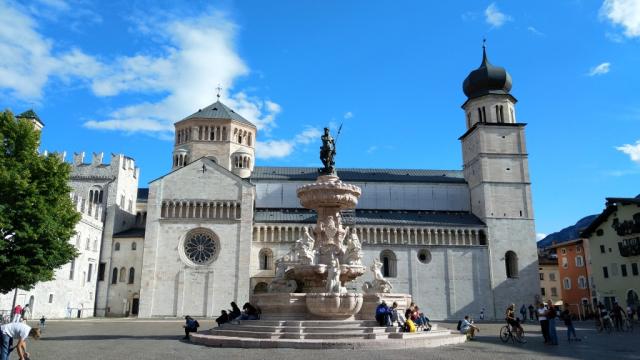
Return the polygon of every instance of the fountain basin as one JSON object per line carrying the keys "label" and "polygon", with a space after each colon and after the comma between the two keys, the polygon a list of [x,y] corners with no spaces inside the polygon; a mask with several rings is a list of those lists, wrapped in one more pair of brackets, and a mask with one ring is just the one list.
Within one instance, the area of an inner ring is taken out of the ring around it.
{"label": "fountain basin", "polygon": [[336,176],[330,175],[319,176],[315,183],[301,186],[297,190],[297,195],[302,206],[308,209],[316,209],[324,207],[329,208],[351,209],[356,207],[358,199],[361,194],[361,189],[357,186],[344,183]]}
{"label": "fountain basin", "polygon": [[353,319],[355,314],[356,314],[361,310],[363,303],[363,298],[362,294],[350,293],[307,293],[306,298],[306,306],[309,313],[319,318],[333,320],[344,320]]}
{"label": "fountain basin", "polygon": [[[327,265],[323,264],[318,264],[316,265],[301,265],[288,269],[285,275],[287,279],[296,280],[296,282],[302,286],[302,291],[307,292],[320,292],[326,287],[327,269]],[[366,267],[358,265],[340,265],[340,280],[342,284],[345,284],[352,281],[361,276],[366,272]]]}

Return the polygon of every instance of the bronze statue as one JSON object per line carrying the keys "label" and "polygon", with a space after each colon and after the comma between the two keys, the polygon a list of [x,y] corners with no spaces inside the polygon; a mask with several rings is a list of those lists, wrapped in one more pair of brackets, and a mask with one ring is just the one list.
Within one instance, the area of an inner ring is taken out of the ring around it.
{"label": "bronze statue", "polygon": [[335,142],[332,136],[330,135],[329,128],[324,128],[324,133],[321,137],[322,143],[320,150],[320,159],[324,165],[324,169],[319,169],[319,172],[325,175],[335,175],[335,163],[334,159],[336,154]]}

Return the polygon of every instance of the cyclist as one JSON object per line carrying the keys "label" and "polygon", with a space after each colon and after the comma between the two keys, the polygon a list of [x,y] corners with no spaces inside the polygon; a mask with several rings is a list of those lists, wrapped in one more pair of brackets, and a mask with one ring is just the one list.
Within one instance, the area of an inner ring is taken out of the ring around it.
{"label": "cyclist", "polygon": [[516,318],[515,313],[515,304],[511,304],[506,310],[505,314],[506,318],[505,317],[506,322],[510,325],[513,331],[516,332],[521,335],[525,332],[524,331],[522,327],[518,318]]}

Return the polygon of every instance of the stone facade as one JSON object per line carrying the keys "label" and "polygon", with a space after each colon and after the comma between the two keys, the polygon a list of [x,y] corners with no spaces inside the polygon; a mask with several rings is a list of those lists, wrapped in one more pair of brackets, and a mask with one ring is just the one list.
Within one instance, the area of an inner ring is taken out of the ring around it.
{"label": "stone facade", "polygon": [[[297,189],[315,181],[318,174],[315,168],[255,167],[256,127],[219,101],[177,122],[170,172],[150,183],[149,189],[138,189],[138,171],[131,158],[116,154],[109,165],[102,164],[102,156],[96,153],[91,164],[84,164],[83,154],[75,154],[72,184],[79,194],[92,197],[97,191],[99,202],[105,208],[97,258],[101,272],[95,290],[95,316],[215,316],[232,301],[242,304],[253,294],[266,291],[275,275],[274,261],[289,252],[291,245],[316,222],[316,215],[302,207],[296,195]],[[483,309],[486,318],[501,318],[508,303],[531,304],[539,294],[539,279],[530,183],[524,126],[515,119],[515,98],[508,94],[511,79],[507,76],[508,84],[500,89],[483,89],[480,82],[464,85],[469,98],[463,106],[467,132],[461,136],[464,166],[462,170],[336,169],[340,179],[362,189],[356,210],[341,210],[343,226],[353,229],[362,245],[362,262],[368,266],[377,258],[383,265],[382,271],[393,287],[393,292],[410,294],[432,319],[458,319],[467,314],[478,315]],[[372,280],[369,272],[347,286],[349,291],[360,291],[362,284]]]}

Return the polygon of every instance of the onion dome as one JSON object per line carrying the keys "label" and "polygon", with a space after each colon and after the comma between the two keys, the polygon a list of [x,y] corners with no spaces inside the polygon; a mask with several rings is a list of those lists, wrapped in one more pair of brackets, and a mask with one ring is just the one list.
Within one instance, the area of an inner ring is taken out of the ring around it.
{"label": "onion dome", "polygon": [[472,71],[463,82],[463,92],[469,99],[476,98],[485,95],[491,94],[508,95],[512,85],[511,75],[502,67],[495,66],[490,63],[487,57],[485,48],[483,45],[483,58],[480,67]]}

